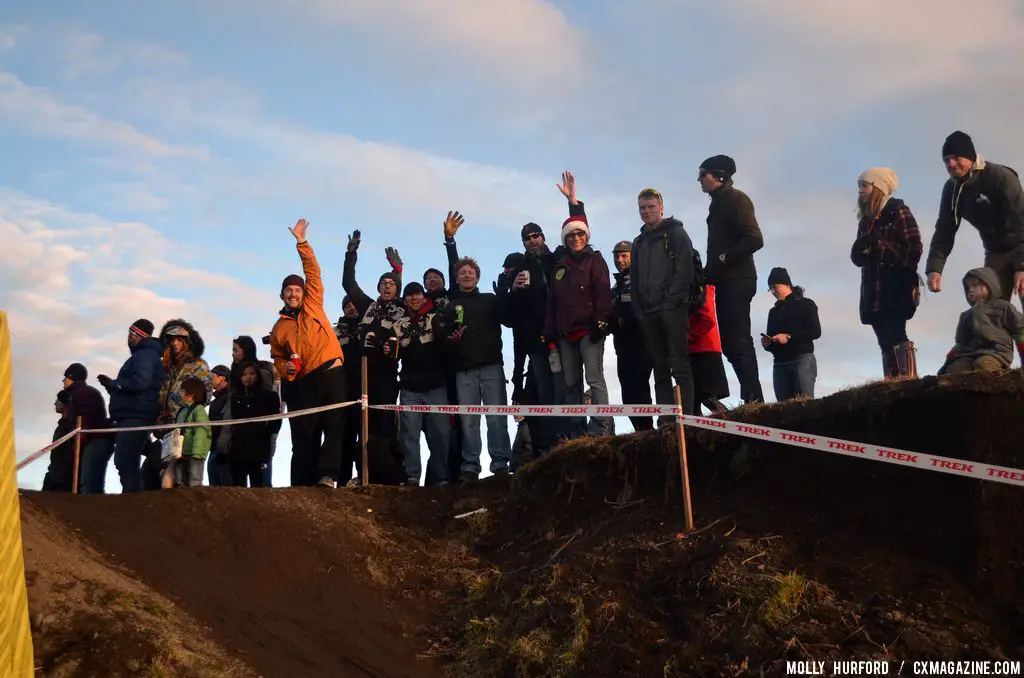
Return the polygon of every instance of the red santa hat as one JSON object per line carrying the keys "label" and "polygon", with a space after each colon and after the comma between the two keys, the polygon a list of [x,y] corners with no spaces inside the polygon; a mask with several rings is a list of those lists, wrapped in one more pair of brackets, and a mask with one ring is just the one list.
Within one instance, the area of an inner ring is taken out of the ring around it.
{"label": "red santa hat", "polygon": [[573,231],[580,230],[584,231],[586,235],[586,241],[589,242],[590,236],[590,229],[585,215],[574,215],[567,218],[564,222],[561,231],[561,237],[562,243],[564,246],[566,236]]}

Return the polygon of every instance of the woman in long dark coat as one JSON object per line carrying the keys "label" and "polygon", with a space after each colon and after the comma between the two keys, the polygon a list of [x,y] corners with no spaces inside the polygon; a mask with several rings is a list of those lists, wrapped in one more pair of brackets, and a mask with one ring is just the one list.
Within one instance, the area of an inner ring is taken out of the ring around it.
{"label": "woman in long dark coat", "polygon": [[917,377],[915,345],[907,337],[907,322],[916,312],[921,281],[916,270],[923,251],[919,228],[911,211],[902,200],[891,197],[898,186],[898,177],[890,168],[876,167],[863,172],[858,179],[858,231],[851,252],[851,261],[861,269],[860,316],[862,323],[870,325],[874,331],[883,357],[883,372],[885,377]]}

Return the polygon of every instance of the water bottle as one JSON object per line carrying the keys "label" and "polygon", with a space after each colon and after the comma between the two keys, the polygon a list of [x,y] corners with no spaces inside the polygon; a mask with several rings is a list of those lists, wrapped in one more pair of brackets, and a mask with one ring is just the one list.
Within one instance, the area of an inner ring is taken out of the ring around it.
{"label": "water bottle", "polygon": [[562,366],[559,352],[555,344],[549,344],[549,363],[552,373],[562,373]]}

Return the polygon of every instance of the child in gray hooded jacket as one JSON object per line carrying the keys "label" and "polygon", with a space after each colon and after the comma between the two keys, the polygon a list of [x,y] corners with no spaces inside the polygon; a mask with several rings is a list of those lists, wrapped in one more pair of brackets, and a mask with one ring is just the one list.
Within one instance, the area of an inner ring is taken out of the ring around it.
{"label": "child in gray hooded jacket", "polygon": [[1009,303],[1000,298],[1002,292],[997,274],[993,269],[985,267],[970,270],[963,279],[964,292],[972,307],[961,314],[956,331],[954,346],[949,352],[939,374],[953,374],[976,370],[989,371],[1001,371],[1009,368],[1012,363],[1015,345],[1024,363],[1024,316]]}

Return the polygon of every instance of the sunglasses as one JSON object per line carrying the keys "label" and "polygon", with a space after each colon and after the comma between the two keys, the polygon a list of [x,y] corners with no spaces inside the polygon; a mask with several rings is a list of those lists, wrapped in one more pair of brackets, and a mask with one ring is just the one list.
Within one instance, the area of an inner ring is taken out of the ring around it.
{"label": "sunglasses", "polygon": [[531,233],[522,237],[522,240],[525,242],[536,239],[540,239],[543,237],[541,233]]}
{"label": "sunglasses", "polygon": [[583,231],[577,230],[579,231],[573,231],[567,234],[565,239],[585,239],[586,233]]}

